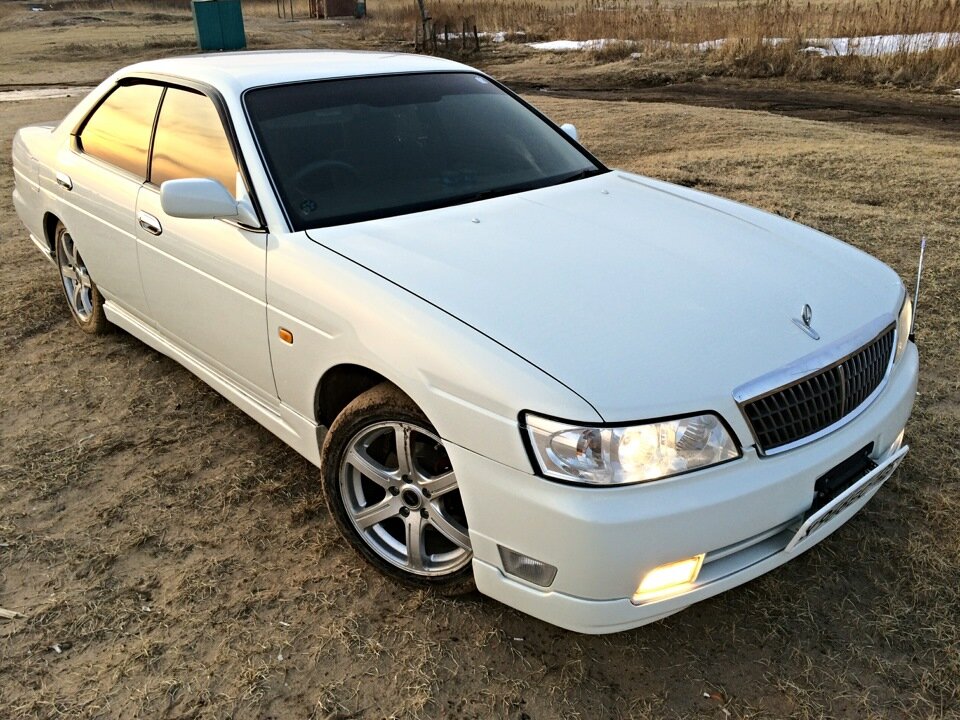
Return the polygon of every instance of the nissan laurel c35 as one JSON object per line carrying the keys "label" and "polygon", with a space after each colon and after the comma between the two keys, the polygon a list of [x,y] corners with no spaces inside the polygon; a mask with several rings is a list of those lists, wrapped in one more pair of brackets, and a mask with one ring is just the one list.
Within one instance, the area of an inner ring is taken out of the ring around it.
{"label": "nissan laurel c35", "polygon": [[121,70],[92,91],[59,125],[23,127],[14,140],[15,205],[34,243],[52,262],[79,330],[96,335],[114,324],[185,366],[316,466],[332,519],[345,538],[372,568],[409,586],[450,594],[474,589],[550,623],[582,632],[605,633],[640,626],[769,572],[824,539],[864,506],[905,456],[904,429],[914,401],[918,370],[910,299],[896,273],[853,247],[785,219],[717,197],[604,166],[578,143],[575,127],[556,125],[490,77],[456,62],[406,54],[302,51],[208,55],[146,62]]}

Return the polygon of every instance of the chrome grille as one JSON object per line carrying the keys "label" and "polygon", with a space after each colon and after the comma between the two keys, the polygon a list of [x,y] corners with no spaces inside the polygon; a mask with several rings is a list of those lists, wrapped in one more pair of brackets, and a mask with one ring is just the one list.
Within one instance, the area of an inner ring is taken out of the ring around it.
{"label": "chrome grille", "polygon": [[889,366],[894,340],[894,327],[890,326],[878,337],[849,356],[828,367],[791,384],[745,402],[742,406],[761,451],[767,452],[806,438],[838,422],[857,408],[879,387]]}

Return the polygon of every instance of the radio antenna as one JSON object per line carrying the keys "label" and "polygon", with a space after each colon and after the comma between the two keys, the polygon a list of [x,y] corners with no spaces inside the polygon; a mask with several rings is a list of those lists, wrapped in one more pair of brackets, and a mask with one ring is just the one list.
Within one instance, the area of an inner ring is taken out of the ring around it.
{"label": "radio antenna", "polygon": [[921,242],[920,255],[915,288],[915,296],[913,306],[913,317],[908,338],[915,343],[915,335],[914,331],[916,324],[916,320],[921,280],[926,242],[926,237],[922,236]]}

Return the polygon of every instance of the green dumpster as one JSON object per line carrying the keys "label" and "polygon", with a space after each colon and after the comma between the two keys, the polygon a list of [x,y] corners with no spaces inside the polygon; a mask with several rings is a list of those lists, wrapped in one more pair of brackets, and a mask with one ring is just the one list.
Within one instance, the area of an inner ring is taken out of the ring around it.
{"label": "green dumpster", "polygon": [[198,45],[202,51],[237,50],[246,48],[246,42],[240,0],[192,0],[193,15]]}

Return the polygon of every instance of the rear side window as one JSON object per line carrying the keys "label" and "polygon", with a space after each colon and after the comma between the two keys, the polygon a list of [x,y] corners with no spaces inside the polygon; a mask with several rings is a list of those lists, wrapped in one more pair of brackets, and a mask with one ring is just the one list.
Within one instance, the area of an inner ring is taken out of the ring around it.
{"label": "rear side window", "polygon": [[80,148],[84,153],[132,173],[140,178],[146,178],[148,150],[152,127],[162,90],[161,86],[144,84],[117,87],[86,122],[78,138]]}
{"label": "rear side window", "polygon": [[175,88],[169,88],[163,99],[154,140],[150,181],[158,186],[166,180],[190,178],[212,178],[222,183],[231,194],[236,194],[237,174],[238,168],[219,115],[211,100],[205,95]]}

